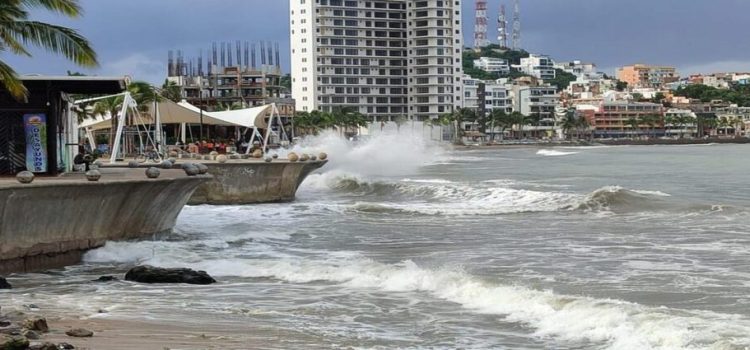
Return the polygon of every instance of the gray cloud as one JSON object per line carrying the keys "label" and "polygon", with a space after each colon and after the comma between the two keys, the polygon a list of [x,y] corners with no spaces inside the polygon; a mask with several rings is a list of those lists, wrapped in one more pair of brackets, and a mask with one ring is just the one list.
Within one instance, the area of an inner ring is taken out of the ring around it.
{"label": "gray cloud", "polygon": [[[717,70],[750,70],[750,44],[744,29],[750,9],[750,1],[738,0],[521,0],[523,28],[522,46],[532,52],[546,53],[559,60],[578,59],[596,62],[603,70],[611,72],[618,66],[637,62],[676,65],[685,73],[706,72]],[[154,82],[161,82],[165,76],[167,50],[180,49],[193,56],[208,48],[212,42],[222,40],[275,41],[280,43],[283,68],[289,70],[288,17],[288,0],[82,0],[86,15],[80,20],[70,20],[43,13],[36,14],[36,18],[73,27],[90,39],[99,53],[102,66],[86,73],[105,75],[128,75]],[[2,58],[23,73],[64,74],[66,70],[83,71],[59,58],[35,50],[33,59],[21,58],[3,54]],[[473,43],[473,0],[463,0],[464,30],[467,45]],[[496,18],[500,3],[506,3],[509,19],[512,11],[512,0],[489,0],[490,38],[496,38]]]}

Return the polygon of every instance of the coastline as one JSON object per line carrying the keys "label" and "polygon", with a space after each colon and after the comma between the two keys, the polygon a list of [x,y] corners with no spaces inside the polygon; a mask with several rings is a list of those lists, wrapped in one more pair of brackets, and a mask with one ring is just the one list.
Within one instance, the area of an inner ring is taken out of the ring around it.
{"label": "coastline", "polygon": [[541,141],[523,143],[487,144],[461,145],[454,146],[456,150],[484,149],[489,148],[496,148],[500,149],[507,148],[529,148],[552,147],[575,147],[598,146],[631,146],[672,145],[696,145],[719,144],[750,144],[750,138],[740,137],[738,138],[719,138],[697,139],[660,139],[638,140],[626,139],[618,140],[614,139],[610,140],[579,141],[575,142],[571,141],[551,141],[547,142]]}

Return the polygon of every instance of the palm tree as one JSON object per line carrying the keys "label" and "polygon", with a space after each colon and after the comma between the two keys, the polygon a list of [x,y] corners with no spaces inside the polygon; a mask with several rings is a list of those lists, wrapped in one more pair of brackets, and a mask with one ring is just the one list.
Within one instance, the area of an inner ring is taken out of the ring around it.
{"label": "palm tree", "polygon": [[638,133],[640,128],[641,122],[638,118],[639,117],[631,117],[626,120],[625,124],[629,126],[631,131],[632,131],[632,137],[635,138],[635,137]]}
{"label": "palm tree", "polygon": [[116,97],[110,97],[105,99],[99,100],[94,104],[92,112],[94,115],[98,115],[105,116],[109,114],[111,118],[110,120],[111,124],[109,142],[109,149],[113,149],[113,143],[115,138],[115,134],[118,126],[118,116],[121,110],[124,99],[121,95]]}
{"label": "palm tree", "polygon": [[531,123],[531,119],[527,116],[526,116],[519,112],[516,111],[511,113],[510,118],[511,122],[517,129],[517,139],[522,139],[523,133],[523,127]]}
{"label": "palm tree", "polygon": [[162,86],[161,90],[161,95],[168,100],[175,102],[180,102],[182,99],[182,90],[180,86],[176,83],[172,81],[165,80],[165,82]]}
{"label": "palm tree", "polygon": [[493,109],[489,117],[491,122],[491,141],[494,141],[494,131],[496,127],[500,127],[500,134],[503,135],[506,129],[511,128],[512,124],[511,115],[507,114],[504,110],[500,109]]}
{"label": "palm tree", "polygon": [[[13,54],[32,57],[27,45],[39,47],[53,53],[62,55],[77,64],[84,67],[94,67],[98,66],[96,54],[88,41],[74,30],[64,27],[37,21],[29,20],[30,10],[37,8],[42,8],[57,14],[73,18],[78,17],[83,13],[78,0],[2,0],[0,4],[0,51],[9,51]],[[17,73],[8,65],[0,60],[0,77],[2,83],[14,98],[22,100],[27,97],[28,92],[19,79]]]}

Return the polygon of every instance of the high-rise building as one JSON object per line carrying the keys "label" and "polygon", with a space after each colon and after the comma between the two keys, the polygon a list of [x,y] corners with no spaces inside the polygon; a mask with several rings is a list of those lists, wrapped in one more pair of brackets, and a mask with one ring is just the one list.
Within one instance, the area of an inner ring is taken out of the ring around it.
{"label": "high-rise building", "polygon": [[462,42],[461,23],[461,0],[290,0],[290,24],[292,63],[292,93],[300,111],[331,111],[338,108],[350,108],[380,120],[402,116],[423,120],[449,112],[461,105],[460,87]]}

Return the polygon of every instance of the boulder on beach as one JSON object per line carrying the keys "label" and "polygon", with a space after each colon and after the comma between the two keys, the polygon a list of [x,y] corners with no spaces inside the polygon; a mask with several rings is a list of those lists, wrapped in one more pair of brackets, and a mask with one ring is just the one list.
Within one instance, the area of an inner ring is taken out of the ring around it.
{"label": "boulder on beach", "polygon": [[168,269],[145,265],[132,268],[125,276],[125,280],[144,283],[175,283],[202,284],[202,285],[215,283],[217,281],[204,271],[197,271],[186,268],[176,268]]}
{"label": "boulder on beach", "polygon": [[91,331],[86,329],[80,328],[77,328],[66,331],[65,334],[71,337],[92,337],[94,333]]}
{"label": "boulder on beach", "polygon": [[26,319],[23,323],[23,328],[29,330],[38,331],[44,333],[48,332],[49,330],[46,319],[41,317],[33,317]]}
{"label": "boulder on beach", "polygon": [[39,342],[35,343],[31,343],[28,348],[28,350],[58,350],[58,346],[53,343],[49,342]]}
{"label": "boulder on beach", "polygon": [[22,336],[16,336],[6,335],[0,334],[0,349],[7,350],[20,350],[27,349],[29,345],[29,340]]}
{"label": "boulder on beach", "polygon": [[68,343],[62,342],[57,345],[57,348],[60,350],[70,350],[75,349],[75,346],[72,345]]}
{"label": "boulder on beach", "polygon": [[1,277],[0,278],[0,289],[11,289],[12,287],[7,281],[5,278]]}

